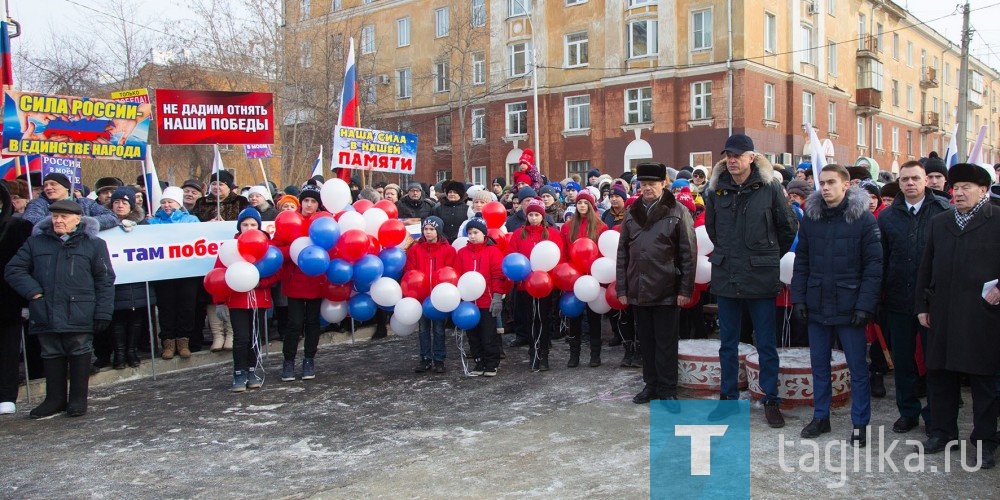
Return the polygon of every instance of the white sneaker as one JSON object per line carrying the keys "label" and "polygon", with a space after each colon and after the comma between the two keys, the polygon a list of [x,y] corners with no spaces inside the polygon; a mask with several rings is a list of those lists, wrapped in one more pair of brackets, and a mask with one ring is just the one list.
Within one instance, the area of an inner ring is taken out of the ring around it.
{"label": "white sneaker", "polygon": [[0,405],[0,414],[14,414],[16,411],[16,407],[15,403],[11,402],[2,402]]}

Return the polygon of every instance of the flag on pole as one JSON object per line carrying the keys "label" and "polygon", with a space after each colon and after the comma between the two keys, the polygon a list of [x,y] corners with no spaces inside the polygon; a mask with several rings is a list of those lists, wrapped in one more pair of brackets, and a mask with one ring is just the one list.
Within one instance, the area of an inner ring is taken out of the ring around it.
{"label": "flag on pole", "polygon": [[214,154],[212,168],[212,176],[225,169],[224,168],[219,148],[217,143],[213,147],[213,152]]}
{"label": "flag on pole", "polygon": [[322,162],[323,146],[321,145],[319,154],[315,163],[310,177],[314,177],[317,175],[323,176],[322,166]]}
{"label": "flag on pole", "polygon": [[12,58],[9,34],[9,24],[5,21],[0,21],[0,84],[4,87],[13,86],[12,65]]}
{"label": "flag on pole", "polygon": [[950,142],[948,148],[944,157],[944,161],[947,169],[950,169],[955,164],[959,162],[958,160],[957,145],[956,139],[958,128],[958,124],[956,124],[953,129]]}
{"label": "flag on pole", "polygon": [[[358,100],[358,89],[355,59],[354,38],[351,37],[346,65],[345,74],[340,100],[339,114],[337,123],[339,126],[354,127],[358,127],[360,123]],[[350,180],[350,169],[342,168],[337,168],[337,177],[348,183]]]}
{"label": "flag on pole", "polygon": [[982,163],[981,155],[983,142],[984,142],[987,130],[987,126],[985,124],[981,126],[978,134],[977,139],[968,157],[967,163],[978,165],[978,164]]}
{"label": "flag on pole", "polygon": [[151,154],[152,146],[147,146],[145,160],[143,163],[145,182],[147,189],[148,214],[153,214],[159,206],[162,195],[162,191],[156,169]]}
{"label": "flag on pole", "polygon": [[816,132],[812,125],[807,123],[806,126],[808,128],[810,139],[810,151],[815,190],[819,192],[820,186],[820,172],[826,165],[826,158],[823,144],[820,143]]}

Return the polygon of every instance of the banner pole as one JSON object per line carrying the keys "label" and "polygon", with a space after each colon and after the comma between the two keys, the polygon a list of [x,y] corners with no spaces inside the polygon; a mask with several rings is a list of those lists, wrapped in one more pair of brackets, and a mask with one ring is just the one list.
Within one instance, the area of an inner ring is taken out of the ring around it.
{"label": "banner pole", "polygon": [[150,290],[149,283],[147,280],[145,283],[146,294],[147,312],[150,340],[151,370],[152,377],[155,382],[156,379],[156,355],[155,334],[153,324],[153,311],[150,300]]}
{"label": "banner pole", "polygon": [[30,384],[31,383],[26,340],[24,333],[23,319],[20,326],[21,334],[21,340],[23,359],[25,367],[25,385],[28,402],[29,405],[32,404],[32,398]]}
{"label": "banner pole", "polygon": [[270,192],[270,187],[264,166],[261,158],[258,158],[258,163],[261,170],[264,181],[264,184],[268,189]]}
{"label": "banner pole", "polygon": [[[26,177],[28,188],[28,194],[29,200],[33,199],[33,188],[31,182],[30,162],[27,166],[27,172]],[[16,156],[15,161],[16,168],[19,172],[21,169],[21,156]]]}

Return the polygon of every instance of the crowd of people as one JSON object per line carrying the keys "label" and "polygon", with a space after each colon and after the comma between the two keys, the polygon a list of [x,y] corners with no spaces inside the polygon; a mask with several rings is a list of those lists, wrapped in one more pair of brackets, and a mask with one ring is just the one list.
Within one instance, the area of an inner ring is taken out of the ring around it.
{"label": "crowd of people", "polygon": [[[993,172],[972,163],[947,166],[937,154],[901,164],[898,173],[873,172],[866,157],[849,166],[776,166],[755,151],[752,138],[738,133],[728,138],[715,165],[675,168],[647,162],[614,178],[596,169],[551,183],[540,173],[527,149],[510,184],[501,176],[485,187],[451,179],[436,185],[350,182],[353,199],[394,202],[400,219],[421,229],[407,249],[406,269],[432,274],[445,267],[482,273],[487,290],[474,302],[482,317],[477,327],[467,330],[473,366],[468,374],[495,377],[508,349],[527,346],[530,370],[548,371],[552,344],[565,336],[569,349],[567,368],[579,367],[583,343],[590,344],[589,367],[602,366],[603,320],[613,333],[606,344],[624,347],[623,368],[642,368],[644,386],[632,401],[662,400],[669,410],[676,411],[678,339],[707,338],[718,327],[722,401],[738,399],[738,343],[751,341],[758,351],[764,419],[773,428],[785,426],[778,385],[779,346],[808,347],[815,381],[814,416],[800,434],[812,439],[830,431],[830,358],[835,346],[844,352],[852,378],[851,441],[864,447],[872,397],[886,397],[887,353],[891,354],[899,417],[892,430],[905,434],[925,422],[927,452],[939,451],[958,436],[957,418],[962,383],[972,385],[974,424],[971,439],[983,444],[984,464],[992,467],[1000,412],[1000,340],[990,328],[1000,320],[1000,216],[1000,187]],[[117,285],[99,230],[131,231],[136,225],[234,221],[237,235],[258,229],[284,211],[296,211],[308,218],[324,211],[321,175],[279,192],[274,184],[238,187],[231,172],[221,171],[204,184],[196,178],[163,189],[159,205],[148,211],[141,176],[133,186],[117,178],[98,179],[93,192],[75,189],[61,173],[32,178],[30,196],[24,179],[0,183],[0,255],[6,280],[0,291],[3,332],[0,348],[0,413],[14,413],[22,326],[30,335],[25,351],[47,380],[47,399],[29,415],[85,414],[87,378],[94,370],[139,366],[144,349],[167,359],[203,350],[233,351],[233,392],[262,387],[259,347],[268,333],[283,340],[281,380],[314,379],[325,276],[310,276],[291,265],[244,293],[210,294],[199,277]],[[537,300],[503,274],[504,253],[530,254],[538,243],[553,242],[565,256],[575,240],[597,240],[607,230],[620,231],[615,292],[623,308],[565,318],[559,314],[559,291]],[[445,373],[447,320],[421,319],[416,372]],[[695,284],[700,227],[712,243],[710,288]],[[484,205],[497,200],[508,210],[501,247],[481,216]],[[391,313],[378,309],[373,339],[387,336]],[[790,252],[796,254],[790,283],[781,281],[782,259]],[[724,420],[739,408],[721,403],[709,419]],[[144,345],[151,314],[160,345]],[[451,244],[462,236],[469,240],[457,251]],[[716,316],[705,315],[707,304],[716,304]]]}

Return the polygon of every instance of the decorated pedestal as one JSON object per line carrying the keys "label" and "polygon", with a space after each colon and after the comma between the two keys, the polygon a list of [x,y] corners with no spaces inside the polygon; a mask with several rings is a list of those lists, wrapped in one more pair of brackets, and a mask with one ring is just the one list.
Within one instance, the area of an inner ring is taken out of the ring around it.
{"label": "decorated pedestal", "polygon": [[[704,391],[718,394],[721,382],[721,367],[719,359],[720,340],[711,339],[696,339],[694,340],[680,340],[678,350],[678,368],[679,372],[678,383],[679,387],[696,391]],[[747,356],[756,350],[749,344],[740,343],[738,347],[739,357],[739,380],[738,385],[740,389],[745,389],[749,383],[744,366]]]}
{"label": "decorated pedestal", "polygon": [[[808,348],[779,348],[778,396],[782,398],[782,407],[803,406],[811,406],[813,402],[814,385]],[[849,404],[851,390],[849,369],[843,351],[833,350],[831,358],[832,396],[831,407],[836,408]],[[746,368],[750,394],[753,400],[760,400],[764,395],[760,387],[760,366],[758,354],[755,350],[746,357]]]}

